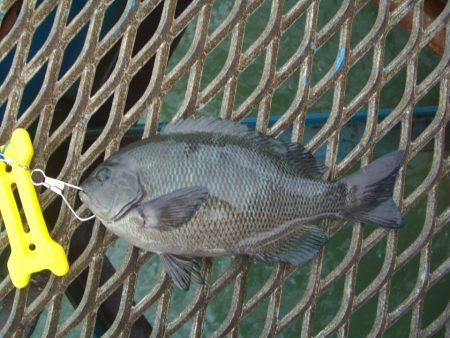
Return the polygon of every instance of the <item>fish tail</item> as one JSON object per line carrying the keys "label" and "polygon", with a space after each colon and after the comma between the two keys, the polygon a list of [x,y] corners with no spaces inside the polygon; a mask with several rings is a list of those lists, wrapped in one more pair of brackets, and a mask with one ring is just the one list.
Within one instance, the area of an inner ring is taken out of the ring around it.
{"label": "fish tail", "polygon": [[344,218],[351,219],[362,222],[378,225],[385,228],[398,229],[404,227],[404,221],[399,209],[392,199],[393,188],[397,174],[402,162],[405,153],[402,149],[388,154],[378,159],[354,173],[341,179],[340,182],[346,184],[346,192],[345,205],[341,213]]}

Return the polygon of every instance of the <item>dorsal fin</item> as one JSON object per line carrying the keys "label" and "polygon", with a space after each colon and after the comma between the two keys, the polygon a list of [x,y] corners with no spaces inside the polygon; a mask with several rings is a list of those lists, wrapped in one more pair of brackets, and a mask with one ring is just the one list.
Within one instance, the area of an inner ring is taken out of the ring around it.
{"label": "dorsal fin", "polygon": [[226,135],[243,136],[246,134],[254,133],[247,126],[230,120],[220,119],[212,117],[203,116],[196,118],[189,118],[178,120],[177,122],[166,125],[161,131],[161,134],[186,134],[198,132],[202,132],[206,133],[211,132],[218,133]]}
{"label": "dorsal fin", "polygon": [[213,133],[234,136],[249,140],[253,146],[260,150],[273,156],[274,160],[286,164],[292,168],[301,176],[315,178],[322,175],[327,170],[326,166],[318,162],[310,152],[300,144],[282,142],[250,129],[245,125],[229,120],[225,120],[212,117],[205,117],[193,118],[191,117],[168,125],[160,133],[164,135],[177,134],[206,133]]}
{"label": "dorsal fin", "polygon": [[328,170],[327,166],[317,161],[315,157],[305,148],[301,144],[291,143],[284,143],[288,148],[288,152],[287,157],[289,158],[289,162],[293,164],[302,174],[308,177],[317,177],[322,175]]}

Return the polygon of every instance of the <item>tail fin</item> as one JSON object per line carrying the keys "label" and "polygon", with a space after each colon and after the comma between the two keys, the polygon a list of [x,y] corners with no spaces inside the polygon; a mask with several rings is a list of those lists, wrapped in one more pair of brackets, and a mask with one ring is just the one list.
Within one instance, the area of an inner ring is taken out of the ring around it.
{"label": "tail fin", "polygon": [[404,227],[404,221],[397,206],[392,199],[393,188],[396,176],[404,155],[404,151],[400,150],[388,154],[378,159],[354,173],[341,179],[340,182],[345,184],[347,193],[344,209],[342,213],[344,217],[367,223],[375,224],[385,228],[389,228],[398,229]]}

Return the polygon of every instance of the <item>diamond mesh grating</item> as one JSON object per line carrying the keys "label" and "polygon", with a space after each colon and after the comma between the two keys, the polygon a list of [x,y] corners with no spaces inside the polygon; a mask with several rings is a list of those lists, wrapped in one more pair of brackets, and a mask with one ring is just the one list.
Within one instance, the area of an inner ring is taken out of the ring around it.
{"label": "diamond mesh grating", "polygon": [[[375,148],[395,127],[400,129],[399,148],[407,149],[407,161],[411,161],[426,147],[432,147],[432,162],[427,175],[408,195],[404,190],[409,171],[405,168],[400,171],[394,198],[406,214],[421,202],[426,203],[425,217],[415,240],[403,250],[397,250],[400,233],[378,229],[369,233],[358,223],[352,228],[350,247],[340,262],[324,275],[323,268],[324,253],[319,254],[306,269],[307,284],[304,292],[286,314],[280,311],[283,293],[294,270],[286,266],[275,266],[258,289],[249,297],[249,272],[253,263],[244,258],[235,258],[220,276],[192,292],[184,310],[174,318],[170,318],[169,311],[174,294],[167,277],[163,273],[140,300],[135,297],[139,270],[152,258],[150,254],[129,247],[118,268],[105,277],[105,253],[117,240],[96,221],[87,240],[78,246],[73,242],[82,226],[50,191],[42,191],[40,200],[50,224],[54,224],[52,235],[75,255],[69,273],[61,279],[45,274],[38,275],[27,289],[15,290],[7,276],[1,280],[0,291],[3,307],[11,307],[0,334],[17,338],[28,333],[30,326],[46,309],[44,337],[64,337],[78,326],[83,337],[92,337],[103,305],[116,298],[117,310],[104,336],[127,337],[145,321],[144,315],[150,307],[156,308],[151,326],[153,337],[177,335],[184,324],[190,322],[191,336],[202,336],[207,308],[224,289],[231,288],[228,315],[208,336],[238,336],[241,322],[260,306],[264,306],[265,321],[257,326],[262,337],[282,334],[293,322],[304,336],[348,336],[351,317],[371,300],[376,299],[375,316],[369,335],[380,336],[401,319],[408,318],[411,337],[428,337],[443,329],[449,334],[450,304],[427,326],[422,325],[424,301],[430,289],[450,275],[450,256],[431,269],[432,242],[450,223],[450,206],[448,198],[443,209],[437,207],[440,185],[450,172],[450,159],[445,151],[445,131],[449,118],[450,2],[428,26],[421,25],[425,14],[424,1],[402,1],[394,10],[390,1],[380,1],[376,21],[370,30],[354,47],[351,43],[353,20],[369,1],[344,0],[335,14],[322,28],[318,26],[319,1],[298,1],[287,10],[283,0],[273,0],[266,26],[257,39],[244,49],[246,22],[265,1],[236,0],[226,19],[210,32],[212,1],[128,1],[121,15],[106,33],[104,27],[113,1],[89,1],[74,17],[71,13],[72,1],[9,1],[0,1],[2,18],[15,5],[21,9],[11,29],[0,41],[0,61],[13,54],[12,66],[0,87],[0,106],[5,110],[0,132],[0,144],[4,144],[15,127],[26,127],[34,134],[35,164],[65,181],[78,182],[87,170],[117,149],[138,121],[145,116],[144,138],[156,133],[165,95],[184,77],[188,78],[184,98],[173,120],[191,115],[207,106],[213,100],[222,97],[219,115],[224,118],[240,120],[255,112],[257,129],[276,138],[291,126],[293,142],[304,141],[306,113],[326,92],[332,92],[332,110],[326,121],[305,146],[313,151],[326,146],[326,163],[330,168],[329,179],[340,177],[357,163],[367,164]],[[369,108],[362,138],[342,160],[338,161],[341,128],[363,107]],[[404,300],[392,308],[389,304],[392,281],[396,273],[415,259],[418,263],[415,286]],[[411,138],[414,107],[437,85],[440,98],[433,119],[417,137]],[[381,122],[378,117],[380,92],[401,71],[406,72],[406,86],[396,108]],[[273,125],[269,125],[273,95],[293,74],[300,74],[295,98],[288,109]],[[412,17],[411,35],[401,51],[389,64],[384,62],[387,37],[391,29],[410,13]],[[338,55],[335,63],[314,85],[311,80],[315,52],[338,33]],[[373,53],[370,77],[360,91],[346,104],[345,99],[347,77],[352,68],[369,52]],[[419,54],[439,34],[445,38],[443,55],[435,68],[421,81],[417,80]],[[314,330],[315,320],[321,315],[317,300],[339,282],[343,283],[341,302],[324,328]],[[364,256],[380,245],[384,254],[380,270],[363,290],[357,290],[356,281]],[[298,42],[297,50],[283,65],[278,63],[281,38],[301,17],[305,18],[304,32]],[[240,104],[236,103],[239,78],[260,57],[264,58],[262,75],[256,87]],[[228,37],[230,41],[225,65],[206,85],[201,86],[206,58]],[[172,45],[187,26],[195,20],[195,34],[188,52],[169,70],[168,65]],[[74,312],[63,318],[63,301],[77,280],[85,282]],[[139,28],[149,16],[160,12],[161,18],[151,39],[138,46]],[[131,100],[130,86],[149,62],[153,68],[151,78],[138,97]],[[48,17],[52,17],[51,30],[42,48],[32,55],[33,34]],[[68,69],[62,72],[67,50],[75,36],[86,35],[83,46]],[[24,107],[28,86],[40,72],[44,75],[37,97]],[[102,80],[97,71],[109,57],[111,70]],[[216,263],[205,259],[203,272],[210,278]],[[0,234],[0,249],[6,253],[8,242],[5,231]],[[55,169],[54,157],[63,153],[66,160]],[[74,206],[77,202],[75,192],[67,192],[66,197]],[[76,89],[73,102],[66,102],[65,94]],[[91,137],[92,127],[98,127],[98,135]],[[78,213],[88,214],[81,206]],[[49,214],[57,208],[56,217]],[[338,233],[338,225],[330,231]]]}

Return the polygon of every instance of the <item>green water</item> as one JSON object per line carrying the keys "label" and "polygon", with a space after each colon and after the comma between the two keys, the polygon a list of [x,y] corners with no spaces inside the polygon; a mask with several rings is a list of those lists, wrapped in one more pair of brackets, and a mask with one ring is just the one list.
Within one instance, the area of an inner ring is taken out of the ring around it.
{"label": "green water", "polygon": [[[334,235],[324,249],[322,276],[325,276],[337,266],[349,249],[353,224],[347,223]],[[397,272],[392,281],[388,308],[393,309],[407,297],[416,284],[419,255]],[[314,324],[314,335],[326,326],[338,311],[343,293],[344,279],[343,277],[318,299],[316,318]],[[283,287],[280,314],[280,318],[289,312],[302,297],[306,289],[310,263],[291,274]],[[357,294],[365,289],[379,272],[382,266],[386,241],[382,240],[363,257],[358,269],[356,288]],[[425,298],[423,316],[423,328],[432,322],[444,309],[450,299],[450,277],[447,276],[432,288]],[[227,316],[233,288],[231,284],[208,304],[205,316],[204,337],[213,332]],[[399,233],[398,253],[400,253],[414,241],[423,226],[426,202],[426,196],[405,216],[407,227]],[[339,51],[338,44],[339,33],[336,33],[314,56],[312,84],[317,83],[334,64]],[[363,88],[369,78],[373,54],[371,50],[349,71],[345,99],[346,104]],[[363,337],[368,333],[375,319],[377,300],[376,295],[352,315],[350,322],[350,337]],[[239,106],[256,87],[261,77],[265,55],[263,54],[240,75],[235,106]],[[432,157],[431,150],[419,153],[408,165],[405,196],[412,192],[428,173]],[[216,76],[225,63],[230,42],[229,36],[206,58],[201,85],[202,89]],[[158,257],[152,257],[139,272],[135,299],[137,303],[150,290],[160,276],[161,266]],[[304,16],[281,37],[278,67],[287,61],[296,51],[303,34],[305,20]],[[271,114],[281,114],[290,106],[297,89],[299,75],[296,71],[273,95]],[[169,121],[181,106],[186,90],[188,75],[185,75],[164,97],[160,121]],[[247,49],[263,30],[269,17],[271,2],[266,0],[247,22],[243,49]],[[405,87],[406,74],[404,69],[381,90],[380,107],[396,107]],[[376,19],[377,8],[369,3],[357,16],[353,24],[352,35],[353,48],[371,28]],[[268,302],[266,301],[257,307],[241,322],[240,333],[241,337],[256,337],[262,330]],[[450,226],[446,225],[432,241],[431,272],[450,256],[449,241]],[[271,268],[258,262],[250,265],[246,301],[262,286],[271,273]],[[388,34],[385,61],[386,65],[398,54],[408,40],[409,33],[397,26]],[[359,142],[364,125],[348,125],[341,131],[340,159]],[[196,288],[195,284],[188,292],[174,290],[169,312],[169,320],[173,320],[190,303]],[[167,74],[187,52],[194,38],[195,19],[187,28],[168,65]],[[210,34],[223,20],[232,9],[233,1],[215,1],[212,13],[212,23],[209,29]],[[439,61],[438,57],[425,49],[420,55],[418,81],[423,80]],[[107,250],[107,255],[115,267],[119,267],[129,247],[123,240],[118,240]],[[336,12],[341,2],[328,0],[320,2],[318,26],[322,27]],[[378,145],[374,154],[378,156],[398,147],[399,129],[394,129]],[[408,337],[410,314],[403,317],[388,330],[385,337]],[[437,213],[442,212],[448,205],[448,192],[450,188],[450,179],[448,175],[440,184]],[[232,257],[213,259],[212,283],[232,264]],[[310,111],[330,111],[332,104],[332,89],[326,93],[311,107]],[[201,110],[201,114],[218,115],[223,93],[219,92],[217,96]],[[436,85],[421,101],[418,106],[435,106],[438,102],[438,89]],[[302,321],[301,317],[289,326],[279,337],[289,337],[298,336]],[[68,301],[64,299],[61,323],[71,314],[73,309]],[[174,337],[188,337],[192,322],[188,321]],[[44,311],[33,337],[41,336],[46,316]],[[317,131],[318,127],[306,127],[305,142],[312,138]],[[156,310],[155,304],[147,310],[145,314],[152,324]],[[414,133],[419,134],[430,121],[422,121],[415,125]],[[285,2],[285,13],[296,1],[290,0]],[[374,229],[367,225],[364,229],[365,237]],[[71,333],[71,337],[80,336],[79,328]],[[444,337],[442,329],[437,337]]]}

